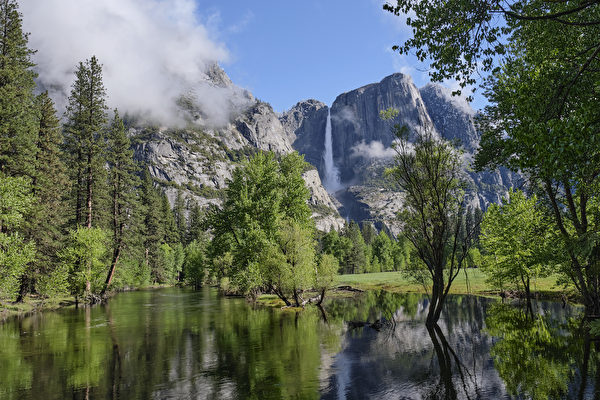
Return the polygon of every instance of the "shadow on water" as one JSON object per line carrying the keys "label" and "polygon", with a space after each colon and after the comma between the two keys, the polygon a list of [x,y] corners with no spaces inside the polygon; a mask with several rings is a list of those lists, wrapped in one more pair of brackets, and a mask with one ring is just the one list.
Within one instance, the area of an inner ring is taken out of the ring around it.
{"label": "shadow on water", "polygon": [[285,311],[253,306],[242,299],[222,299],[212,288],[199,291],[168,289],[118,295],[106,305],[90,308],[37,314],[0,325],[0,399],[179,399],[371,399],[599,399],[596,388],[600,387],[600,350],[597,342],[587,337],[577,310],[552,303],[539,303],[534,318],[519,309],[482,298],[467,296],[450,296],[439,324],[429,328],[424,324],[428,309],[428,300],[420,295],[371,291],[350,299],[329,299],[322,308],[310,307],[302,312]]}

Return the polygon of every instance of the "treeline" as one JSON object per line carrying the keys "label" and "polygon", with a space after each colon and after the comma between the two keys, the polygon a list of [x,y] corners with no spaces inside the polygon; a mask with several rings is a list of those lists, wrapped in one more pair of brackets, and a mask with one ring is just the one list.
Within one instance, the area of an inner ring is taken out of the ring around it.
{"label": "treeline", "polygon": [[191,264],[197,252],[197,240],[201,235],[201,211],[192,204],[189,219],[184,216],[186,206],[182,198],[178,197],[173,211],[165,194],[156,188],[146,166],[138,165],[134,160],[130,141],[123,121],[117,110],[109,113],[106,104],[107,94],[102,81],[102,66],[94,56],[77,66],[62,125],[52,101],[46,92],[36,95],[35,73],[26,34],[22,32],[22,21],[16,1],[0,0],[0,285],[0,297],[21,301],[27,294],[34,293],[44,296],[70,294],[80,301],[97,301],[107,290],[183,281],[183,263]]}
{"label": "treeline", "polygon": [[[395,237],[389,234],[383,229],[378,232],[370,221],[363,221],[360,225],[354,221],[346,223],[340,231],[333,229],[329,232],[321,234],[319,239],[321,251],[334,256],[338,261],[340,274],[349,274],[400,271],[412,270],[412,265],[418,262],[418,258],[414,251],[414,247],[408,239],[401,232]],[[479,241],[480,231],[480,225],[483,217],[483,213],[480,208],[473,208],[469,207],[461,222],[463,224],[462,233],[471,232],[468,239],[469,255],[467,262],[467,267],[480,267],[482,261]]]}

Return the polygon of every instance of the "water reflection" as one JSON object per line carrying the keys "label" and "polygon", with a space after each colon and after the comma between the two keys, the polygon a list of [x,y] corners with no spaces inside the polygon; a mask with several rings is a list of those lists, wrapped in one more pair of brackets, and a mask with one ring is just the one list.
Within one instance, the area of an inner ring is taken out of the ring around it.
{"label": "water reflection", "polygon": [[498,371],[505,383],[508,392],[525,398],[538,399],[553,399],[572,398],[583,399],[600,398],[600,393],[594,388],[600,388],[599,359],[598,342],[591,339],[580,318],[556,319],[555,315],[546,310],[532,317],[521,309],[497,303],[489,310],[486,320],[488,333],[498,338],[490,352]]}
{"label": "water reflection", "polygon": [[465,296],[449,297],[439,325],[427,328],[424,323],[429,302],[420,295],[367,292],[356,298],[328,300],[323,309],[311,307],[300,313],[254,307],[242,299],[222,299],[210,288],[197,293],[190,290],[169,289],[118,295],[106,306],[41,314],[0,324],[0,399],[114,398],[131,399],[165,398],[218,399],[355,399],[378,398],[409,399],[492,399],[600,398],[593,388],[600,387],[599,353],[596,342],[585,336],[575,310],[551,303],[540,303],[535,319],[516,309],[487,299]]}

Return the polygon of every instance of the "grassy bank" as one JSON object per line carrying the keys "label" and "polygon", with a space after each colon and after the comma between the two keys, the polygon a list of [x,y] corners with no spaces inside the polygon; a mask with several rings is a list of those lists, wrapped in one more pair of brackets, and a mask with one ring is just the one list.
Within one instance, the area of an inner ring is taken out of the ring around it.
{"label": "grassy bank", "polygon": [[31,296],[25,297],[23,302],[15,303],[8,301],[4,301],[0,299],[0,322],[1,322],[10,317],[27,315],[32,313],[40,311],[55,310],[61,308],[72,306],[74,307],[74,298],[66,296],[65,297],[47,298],[42,299],[42,298]]}
{"label": "grassy bank", "polygon": [[[393,292],[416,293],[425,293],[423,286],[416,284],[400,272],[384,272],[380,273],[338,275],[336,283],[338,286],[342,285],[346,285],[363,290],[378,290],[382,289]],[[459,276],[455,280],[451,286],[450,293],[455,294],[469,294],[489,296],[495,296],[499,295],[499,291],[486,283],[486,277],[480,269],[469,269],[460,272]],[[538,293],[541,297],[548,298],[560,298],[564,293],[572,298],[573,294],[571,289],[566,290],[561,286],[556,285],[556,276],[546,277],[532,281],[531,287],[533,292]]]}

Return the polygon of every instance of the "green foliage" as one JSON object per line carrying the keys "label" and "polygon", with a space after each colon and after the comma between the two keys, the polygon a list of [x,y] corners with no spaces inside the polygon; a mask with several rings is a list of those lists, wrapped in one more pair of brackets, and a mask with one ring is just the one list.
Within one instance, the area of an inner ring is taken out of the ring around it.
{"label": "green foliage", "polygon": [[548,267],[552,262],[554,251],[548,250],[548,246],[551,241],[552,231],[548,225],[541,210],[537,207],[537,199],[535,195],[528,199],[522,191],[511,191],[506,203],[502,205],[492,204],[484,215],[482,226],[481,244],[486,253],[483,265],[485,271],[491,284],[498,288],[518,288],[529,293],[529,282],[533,279],[550,275],[553,271]]}
{"label": "green foliage", "polygon": [[449,288],[461,269],[468,249],[464,233],[461,228],[464,211],[464,183],[461,155],[448,142],[438,138],[430,131],[417,133],[413,145],[408,140],[409,131],[406,127],[395,126],[395,130],[398,140],[395,148],[397,152],[394,167],[387,172],[398,183],[405,195],[403,207],[398,216],[403,225],[403,234],[412,244],[421,263],[412,263],[412,271],[421,279],[423,275],[417,267],[421,266],[431,278],[432,286],[432,306],[430,307],[427,322],[431,323],[438,320]]}
{"label": "green foliage", "polygon": [[[69,190],[70,185],[61,152],[62,138],[59,121],[52,101],[46,91],[36,98],[37,114],[37,145],[36,165],[32,181],[32,190],[36,198],[27,221],[26,236],[36,243],[36,261],[30,264],[21,278],[19,301],[27,293],[37,288],[38,293],[48,294],[52,291],[51,276],[55,274],[60,275],[60,271],[53,271],[59,265],[57,253],[64,246],[66,237],[65,226],[67,219],[67,204],[63,197]],[[46,283],[38,285],[37,279],[43,279]],[[58,287],[58,293],[63,289]]]}
{"label": "green foliage", "polygon": [[35,245],[31,242],[26,242],[18,233],[8,234],[0,231],[0,295],[10,299],[14,298],[17,293],[19,286],[18,282],[28,263],[34,261],[35,257]]}
{"label": "green foliage", "polygon": [[536,400],[556,398],[562,398],[567,393],[569,381],[573,372],[571,367],[574,361],[574,355],[579,349],[572,348],[569,338],[564,333],[566,327],[557,326],[555,322],[541,316],[531,317],[521,310],[502,304],[495,304],[488,312],[486,323],[488,333],[497,338],[490,352],[499,375],[503,379],[510,394],[522,396]]}
{"label": "green foliage", "polygon": [[299,304],[299,292],[312,287],[315,277],[315,242],[313,238],[313,230],[308,226],[290,219],[286,219],[281,222],[276,241],[276,246],[272,247],[266,252],[267,256],[259,265],[265,269],[260,272],[266,283],[287,303],[287,299],[293,296],[297,307]]}
{"label": "green foliage", "polygon": [[60,258],[68,270],[69,292],[77,298],[87,298],[98,293],[102,290],[103,286],[107,263],[107,253],[109,236],[108,232],[100,228],[90,228],[80,227],[70,232],[69,245],[60,252]]}
{"label": "green foliage", "polygon": [[185,258],[183,268],[186,283],[195,287],[195,288],[199,288],[204,281],[208,267],[207,248],[208,240],[194,240],[185,247]]}
{"label": "green foliage", "polygon": [[316,272],[314,275],[314,288],[318,290],[325,290],[330,288],[334,285],[336,276],[339,268],[339,264],[336,258],[330,254],[324,253],[319,255]]}
{"label": "green foliage", "polygon": [[178,189],[173,209],[175,223],[180,241],[185,241],[187,236],[187,225],[185,215],[185,201],[180,191]]}
{"label": "green foliage", "polygon": [[377,232],[372,223],[368,221],[363,221],[361,225],[361,231],[364,241],[366,245],[371,245],[373,242],[377,234]]}
{"label": "green foliage", "polygon": [[139,193],[137,189],[139,185],[139,179],[136,174],[138,168],[133,159],[133,152],[130,148],[131,144],[125,130],[124,123],[115,109],[113,120],[107,134],[107,162],[109,170],[108,189],[110,200],[110,225],[112,233],[111,247],[112,257],[103,292],[109,288],[119,261],[125,252],[131,259],[132,254],[131,249],[139,244],[139,226],[141,218]]}
{"label": "green foliage", "polygon": [[105,103],[106,92],[102,80],[102,67],[94,55],[91,59],[79,63],[75,73],[75,78],[70,95],[66,113],[65,134],[65,152],[73,186],[72,200],[76,202],[73,206],[74,212],[73,221],[75,226],[83,225],[89,228],[102,222],[103,212],[106,212],[106,203],[103,197],[106,193],[106,184],[104,126],[107,119],[107,107]]}
{"label": "green foliage", "polygon": [[[272,153],[259,153],[235,170],[226,190],[226,198],[222,208],[212,208],[207,216],[207,222],[214,234],[210,252],[215,268],[215,275],[222,278],[226,273],[244,294],[254,295],[262,289],[275,290],[283,297],[289,288],[301,289],[299,285],[304,286],[304,274],[299,271],[297,276],[291,276],[285,267],[280,267],[279,263],[295,268],[304,264],[304,253],[306,242],[301,242],[300,246],[304,250],[288,248],[286,235],[300,238],[311,233],[304,240],[311,240],[314,227],[310,218],[311,213],[307,203],[309,193],[301,176],[305,163],[302,157],[294,153],[285,156],[278,162]],[[223,264],[224,258],[229,253],[232,257],[230,266]]]}
{"label": "green foliage", "polygon": [[406,21],[413,30],[413,36],[397,49],[404,53],[415,47],[420,60],[432,59],[433,79],[457,79],[462,85],[474,83],[473,74],[480,65],[491,73],[485,83],[486,95],[490,102],[481,121],[483,133],[476,161],[477,169],[492,168],[502,165],[524,172],[552,217],[559,233],[560,248],[564,249],[564,258],[571,261],[563,273],[579,290],[589,311],[595,315],[600,314],[600,290],[599,281],[600,245],[597,209],[600,180],[597,167],[600,163],[600,111],[597,106],[600,65],[598,38],[600,34],[600,5],[596,2],[581,3],[531,0],[502,2],[498,1],[485,2],[468,0],[452,0],[443,4],[433,1],[398,0],[396,5],[388,4],[383,7],[396,14],[414,12]]}
{"label": "green foliage", "polygon": [[373,258],[377,260],[378,267],[376,272],[383,272],[395,270],[394,255],[394,245],[392,241],[386,233],[382,230],[375,238],[373,242]]}
{"label": "green foliage", "polygon": [[343,234],[349,241],[351,245],[348,252],[346,252],[343,265],[345,273],[358,273],[367,271],[369,269],[367,256],[366,255],[366,245],[359,227],[353,220],[345,228]]}
{"label": "green foliage", "polygon": [[22,177],[17,178],[4,176],[0,173],[0,231],[7,232],[20,228],[24,222],[25,217],[30,211],[35,200],[31,193],[31,184],[29,179]]}
{"label": "green foliage", "polygon": [[28,265],[35,260],[35,243],[26,241],[19,231],[24,222],[24,217],[30,212],[34,199],[31,194],[29,180],[22,177],[7,177],[0,173],[0,295],[13,299],[19,288],[19,280]]}
{"label": "green foliage", "polygon": [[183,247],[181,243],[175,243],[172,248],[168,243],[162,243],[159,248],[159,261],[158,268],[156,272],[158,282],[161,283],[173,284],[177,282],[179,278],[179,274],[181,273],[185,259],[185,255]]}
{"label": "green foliage", "polygon": [[36,76],[31,58],[34,52],[28,48],[28,37],[22,30],[22,21],[17,1],[11,0],[2,0],[0,4],[0,172],[10,176],[27,176],[32,177],[35,171],[36,141],[36,118],[34,90],[35,86],[34,80]]}

